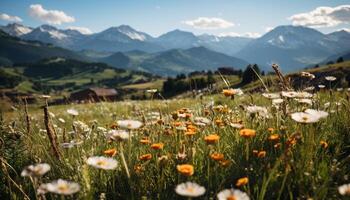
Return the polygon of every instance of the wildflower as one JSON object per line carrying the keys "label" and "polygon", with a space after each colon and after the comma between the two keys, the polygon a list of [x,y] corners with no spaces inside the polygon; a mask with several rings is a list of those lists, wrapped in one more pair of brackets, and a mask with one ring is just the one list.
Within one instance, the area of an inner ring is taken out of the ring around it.
{"label": "wildflower", "polygon": [[155,150],[158,150],[163,149],[164,145],[163,143],[155,143],[151,145],[151,148]]}
{"label": "wildflower", "polygon": [[336,80],[337,78],[333,76],[326,76],[325,78],[326,80],[331,82]]}
{"label": "wildflower", "polygon": [[259,151],[257,155],[258,158],[264,158],[266,155],[266,151]]}
{"label": "wildflower", "polygon": [[41,163],[39,164],[32,165],[25,167],[25,169],[21,172],[21,176],[25,177],[30,176],[30,177],[37,176],[35,177],[42,176],[48,172],[51,168],[49,164],[45,163]]}
{"label": "wildflower", "polygon": [[113,157],[117,154],[117,152],[116,148],[112,148],[112,149],[105,150],[104,153],[106,155]]}
{"label": "wildflower", "polygon": [[112,170],[116,168],[118,163],[115,159],[111,158],[109,158],[102,156],[92,156],[94,157],[89,157],[87,160],[87,164],[93,166],[93,167],[102,169],[107,170]]}
{"label": "wildflower", "polygon": [[182,174],[183,175],[188,176],[192,176],[194,173],[194,169],[193,165],[189,164],[180,164],[182,165],[177,165],[177,168],[178,172]]}
{"label": "wildflower", "polygon": [[278,93],[263,93],[262,95],[267,98],[270,99],[275,99],[280,98],[280,94]]}
{"label": "wildflower", "polygon": [[107,134],[107,138],[112,140],[119,141],[128,140],[130,136],[130,135],[127,131],[123,130],[110,130]]}
{"label": "wildflower", "polygon": [[203,126],[211,124],[211,120],[207,119],[209,118],[201,117],[195,117],[194,120],[197,126],[198,125]]}
{"label": "wildflower", "polygon": [[240,129],[244,127],[244,125],[240,123],[229,123],[229,126],[234,127],[232,128]]}
{"label": "wildflower", "polygon": [[201,196],[205,193],[205,189],[204,187],[192,182],[185,182],[187,183],[182,183],[176,186],[175,190],[178,195],[189,197],[197,197]]}
{"label": "wildflower", "polygon": [[267,117],[268,116],[268,112],[266,108],[264,107],[253,105],[255,106],[247,106],[246,109],[248,113],[253,114],[257,113],[258,114],[263,117]]}
{"label": "wildflower", "polygon": [[307,87],[302,90],[306,91],[312,91],[316,88],[313,86],[309,86],[311,87]]}
{"label": "wildflower", "polygon": [[140,128],[143,124],[142,122],[135,120],[118,120],[117,123],[118,126],[123,129],[136,129]]}
{"label": "wildflower", "polygon": [[77,146],[83,143],[82,141],[76,141],[72,140],[72,141],[65,143],[61,143],[60,145],[61,147],[66,149],[73,148],[75,146]]}
{"label": "wildflower", "polygon": [[311,79],[314,79],[315,77],[315,75],[308,72],[301,72],[301,76],[304,77]]}
{"label": "wildflower", "polygon": [[140,143],[143,144],[149,144],[152,142],[149,140],[150,139],[144,138],[140,140]]}
{"label": "wildflower", "polygon": [[214,153],[210,155],[211,159],[215,160],[216,161],[220,161],[224,159],[224,154],[218,153]]}
{"label": "wildflower", "polygon": [[349,184],[345,184],[338,187],[338,191],[340,194],[344,196],[345,195],[346,195],[350,196],[350,182]]}
{"label": "wildflower", "polygon": [[311,109],[307,109],[303,112],[317,116],[320,118],[326,118],[328,115],[328,113],[324,111]]}
{"label": "wildflower", "polygon": [[73,116],[75,116],[79,115],[78,111],[74,109],[67,109],[67,113]]}
{"label": "wildflower", "polygon": [[219,162],[222,167],[228,167],[231,163],[231,161],[229,160],[223,160],[219,161]]}
{"label": "wildflower", "polygon": [[148,93],[149,93],[153,94],[157,92],[157,89],[149,89],[145,91]]}
{"label": "wildflower", "polygon": [[250,200],[249,196],[246,193],[239,190],[233,189],[225,189],[221,191],[217,194],[217,199],[220,200]]}
{"label": "wildflower", "polygon": [[186,159],[187,155],[185,152],[179,152],[176,156],[176,157],[178,160],[182,160]]}
{"label": "wildflower", "polygon": [[291,115],[292,119],[298,122],[303,123],[313,123],[318,122],[320,118],[318,116],[303,112],[295,112],[297,113],[292,113]]}
{"label": "wildflower", "polygon": [[321,147],[325,149],[328,147],[328,143],[325,141],[321,140],[320,143]]}
{"label": "wildflower", "polygon": [[213,144],[217,142],[218,142],[218,141],[220,138],[221,137],[216,134],[211,134],[207,136],[205,136],[204,140],[205,140],[207,144]]}
{"label": "wildflower", "polygon": [[280,138],[279,134],[273,134],[269,136],[268,139],[268,140],[273,141],[278,141]]}
{"label": "wildflower", "polygon": [[241,136],[245,138],[250,138],[255,136],[256,135],[256,131],[252,129],[241,129],[239,133],[240,135]]}
{"label": "wildflower", "polygon": [[152,155],[150,154],[145,154],[143,155],[142,155],[138,158],[143,161],[151,160],[152,159]]}
{"label": "wildflower", "polygon": [[319,85],[317,86],[321,89],[325,88],[325,85]]}
{"label": "wildflower", "polygon": [[64,180],[60,179],[57,180],[50,183],[45,184],[40,188],[46,190],[49,192],[58,194],[63,195],[71,195],[79,191],[80,189],[80,185],[77,183]]}
{"label": "wildflower", "polygon": [[278,99],[273,99],[272,102],[273,105],[275,105],[283,103],[284,100],[280,98],[276,98]]}
{"label": "wildflower", "polygon": [[248,177],[245,177],[238,179],[236,183],[236,186],[239,187],[243,186],[247,184],[248,184],[249,180]]}
{"label": "wildflower", "polygon": [[58,118],[58,121],[62,122],[60,123],[65,123],[65,120],[62,118]]}
{"label": "wildflower", "polygon": [[223,96],[229,97],[234,96],[236,93],[237,92],[233,89],[225,89],[221,92],[225,95]]}

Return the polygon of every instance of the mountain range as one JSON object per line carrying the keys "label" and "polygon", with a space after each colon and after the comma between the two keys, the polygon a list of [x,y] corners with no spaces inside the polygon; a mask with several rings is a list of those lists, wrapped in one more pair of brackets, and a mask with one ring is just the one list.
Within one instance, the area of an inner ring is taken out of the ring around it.
{"label": "mountain range", "polygon": [[[310,65],[319,63],[330,57],[350,51],[350,33],[345,31],[339,31],[328,34],[324,34],[314,29],[300,26],[279,26],[268,32],[259,38],[232,37],[228,36],[222,37],[207,34],[199,35],[180,30],[174,30],[157,37],[153,37],[146,33],[138,31],[127,25],[109,28],[101,32],[88,35],[83,34],[76,30],[67,29],[63,30],[53,26],[45,25],[33,28],[18,24],[10,24],[0,27],[4,32],[25,40],[34,40],[52,44],[76,52],[84,52],[84,57],[94,57],[99,60],[114,65],[126,64],[118,67],[137,69],[149,72],[157,71],[158,74],[165,75],[182,72],[210,69],[224,65],[231,65],[237,68],[244,68],[246,63],[256,63],[264,69],[269,70],[272,63],[278,63],[284,71],[288,72],[298,70]],[[210,51],[210,56],[203,60],[203,55],[207,56]],[[218,58],[226,61],[218,62]]]}

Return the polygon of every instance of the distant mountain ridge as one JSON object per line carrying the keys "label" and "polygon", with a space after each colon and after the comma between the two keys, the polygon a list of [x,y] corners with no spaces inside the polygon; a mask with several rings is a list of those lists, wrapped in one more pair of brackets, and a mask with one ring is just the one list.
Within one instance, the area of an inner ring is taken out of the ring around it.
{"label": "distant mountain ridge", "polygon": [[260,64],[262,66],[269,66],[273,63],[276,63],[280,65],[284,71],[290,72],[304,67],[308,65],[318,63],[330,56],[350,49],[350,33],[346,32],[329,34],[327,35],[313,29],[300,26],[279,26],[259,38],[258,38],[247,45],[234,56],[245,59],[251,62]]}
{"label": "distant mountain ridge", "polygon": [[[128,54],[128,52],[137,51],[144,52],[154,55],[164,53],[162,57],[153,56],[160,59],[171,50],[185,50],[197,47],[204,47],[209,50],[214,51],[252,63],[256,63],[264,70],[270,70],[271,63],[276,63],[280,65],[283,71],[289,72],[322,62],[328,57],[350,51],[350,33],[345,31],[338,31],[328,34],[324,34],[314,29],[300,26],[279,26],[270,31],[258,38],[230,37],[231,36],[221,37],[207,34],[199,35],[177,29],[166,33],[158,37],[154,37],[144,32],[138,31],[127,25],[123,25],[116,27],[111,27],[98,33],[87,35],[75,30],[62,30],[46,24],[36,28],[27,27],[19,24],[9,24],[6,26],[0,26],[1,29],[11,35],[19,37],[26,40],[35,40],[76,51],[85,53],[89,52],[90,56],[113,63],[118,63],[115,57],[107,59],[105,55],[109,56],[117,52]],[[136,63],[137,68],[143,71],[146,67]],[[151,62],[158,66],[157,62]],[[166,68],[166,66],[160,66]]]}

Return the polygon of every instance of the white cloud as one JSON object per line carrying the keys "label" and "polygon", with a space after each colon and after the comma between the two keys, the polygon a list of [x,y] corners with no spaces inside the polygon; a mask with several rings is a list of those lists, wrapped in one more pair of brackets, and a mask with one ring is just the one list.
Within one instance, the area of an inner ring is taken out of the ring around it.
{"label": "white cloud", "polygon": [[59,25],[63,23],[67,23],[74,22],[75,20],[75,18],[66,14],[62,11],[56,10],[47,10],[42,7],[42,5],[38,4],[33,4],[35,5],[30,5],[29,12],[29,14],[30,16],[46,23],[52,24]]}
{"label": "white cloud", "polygon": [[293,25],[298,25],[311,27],[315,28],[326,27],[331,27],[336,26],[343,23],[349,23],[350,21],[350,5],[340,5],[342,6],[332,7],[318,7],[315,9],[309,12],[296,14],[288,18],[288,19],[292,21]]}
{"label": "white cloud", "polygon": [[214,18],[202,17],[198,17],[197,19],[184,21],[183,23],[187,25],[191,26],[198,29],[221,29],[230,27],[234,26],[234,24],[221,18],[217,18],[213,17]]}
{"label": "white cloud", "polygon": [[89,28],[83,27],[69,26],[71,27],[67,27],[67,29],[79,31],[80,33],[88,35],[88,34],[92,34],[93,33]]}
{"label": "white cloud", "polygon": [[22,19],[20,17],[16,16],[12,16],[5,13],[0,13],[0,19],[5,21],[16,22],[22,22]]}
{"label": "white cloud", "polygon": [[227,33],[222,33],[217,36],[222,37],[240,37],[255,38],[261,37],[261,34],[260,33],[248,32],[241,34],[242,33],[230,32],[225,32]]}

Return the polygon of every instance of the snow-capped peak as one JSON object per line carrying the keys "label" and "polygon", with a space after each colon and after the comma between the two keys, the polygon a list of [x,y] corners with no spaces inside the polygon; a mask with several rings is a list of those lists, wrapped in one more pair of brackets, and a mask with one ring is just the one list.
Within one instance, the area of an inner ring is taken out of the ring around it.
{"label": "snow-capped peak", "polygon": [[7,26],[1,27],[0,28],[7,33],[13,36],[17,36],[17,37],[31,32],[32,30],[32,28],[24,26],[24,25],[16,23],[11,23],[13,24],[8,24]]}

